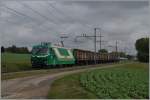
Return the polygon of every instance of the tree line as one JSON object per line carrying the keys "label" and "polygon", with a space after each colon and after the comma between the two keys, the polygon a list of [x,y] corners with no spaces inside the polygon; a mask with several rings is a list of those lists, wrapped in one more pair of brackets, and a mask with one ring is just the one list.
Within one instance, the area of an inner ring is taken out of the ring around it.
{"label": "tree line", "polygon": [[[109,53],[116,54],[117,54],[121,57],[127,57],[126,53],[124,52],[119,52],[113,51]],[[109,52],[105,49],[102,49],[97,52],[101,53],[107,53]]]}
{"label": "tree line", "polygon": [[[147,37],[143,38],[141,38],[137,40],[136,41],[135,45],[137,52],[137,56],[136,56],[139,61],[142,62],[149,62],[149,38]],[[116,53],[120,56],[118,57],[125,57],[129,59],[133,59],[134,57],[130,55],[127,55],[123,52],[113,52],[111,53]],[[104,49],[98,51],[101,53],[108,53],[108,51]]]}
{"label": "tree line", "polygon": [[7,52],[14,53],[30,53],[30,52],[27,47],[18,47],[14,45],[11,46],[6,48],[3,46],[1,46],[1,53]]}
{"label": "tree line", "polygon": [[135,44],[135,45],[137,52],[137,57],[139,61],[144,62],[149,62],[149,38],[140,38],[142,39],[138,39]]}

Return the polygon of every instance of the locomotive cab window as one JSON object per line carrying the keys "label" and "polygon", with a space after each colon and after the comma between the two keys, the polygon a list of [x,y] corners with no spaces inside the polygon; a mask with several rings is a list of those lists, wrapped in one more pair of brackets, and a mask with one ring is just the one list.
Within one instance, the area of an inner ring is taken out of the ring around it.
{"label": "locomotive cab window", "polygon": [[36,55],[47,54],[48,54],[48,48],[42,48],[38,47],[40,48],[33,48],[32,50],[32,54]]}

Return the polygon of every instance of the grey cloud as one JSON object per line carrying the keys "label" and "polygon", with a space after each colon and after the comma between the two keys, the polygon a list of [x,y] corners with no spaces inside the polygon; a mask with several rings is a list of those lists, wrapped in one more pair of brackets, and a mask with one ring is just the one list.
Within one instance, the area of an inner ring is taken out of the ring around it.
{"label": "grey cloud", "polygon": [[[1,41],[1,45],[9,46],[10,45],[15,44],[19,46],[27,46],[31,48],[33,44],[37,44],[44,41],[49,41],[53,43],[58,43],[60,40],[60,33],[65,33],[70,37],[64,41],[66,47],[86,49],[90,50],[94,50],[93,45],[93,39],[82,38],[78,39],[83,43],[78,42],[74,42],[75,37],[84,33],[90,35],[94,35],[94,27],[101,27],[101,32],[104,36],[102,39],[108,42],[103,43],[102,47],[110,50],[110,51],[115,49],[107,47],[109,45],[115,45],[115,41],[118,40],[119,42],[119,50],[123,50],[125,47],[129,48],[128,53],[136,54],[134,46],[135,40],[141,37],[148,36],[150,29],[149,30],[150,23],[149,16],[150,18],[149,9],[149,1],[106,1],[108,2],[102,1],[48,1],[56,8],[54,8],[45,1],[2,1],[0,7],[1,5],[0,23]],[[13,9],[26,15],[26,16],[18,15],[3,6],[4,4],[9,7]],[[45,16],[49,18],[47,19],[44,18],[29,8],[22,5],[22,3],[27,5]],[[99,50],[99,45],[97,42],[97,47]],[[48,19],[51,20],[53,21],[48,21]],[[29,19],[27,16],[31,17]]]}

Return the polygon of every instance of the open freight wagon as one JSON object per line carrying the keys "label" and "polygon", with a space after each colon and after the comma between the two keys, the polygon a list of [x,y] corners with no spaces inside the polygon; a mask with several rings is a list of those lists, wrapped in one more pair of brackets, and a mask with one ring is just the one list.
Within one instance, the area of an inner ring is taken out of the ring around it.
{"label": "open freight wagon", "polygon": [[94,52],[85,50],[78,49],[74,49],[73,52],[73,54],[76,60],[75,63],[80,65],[84,64],[82,65],[87,64],[95,64],[96,62],[96,64],[109,62],[113,62],[118,61],[118,55],[113,53],[97,53],[95,54]]}

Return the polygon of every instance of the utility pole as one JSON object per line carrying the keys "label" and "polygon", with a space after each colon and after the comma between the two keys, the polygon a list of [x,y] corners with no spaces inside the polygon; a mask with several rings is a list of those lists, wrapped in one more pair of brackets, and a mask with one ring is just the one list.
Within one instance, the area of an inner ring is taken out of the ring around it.
{"label": "utility pole", "polygon": [[102,35],[101,37],[101,31],[100,34],[100,51],[101,49],[101,41],[102,43],[101,39]]}
{"label": "utility pole", "polygon": [[[80,36],[76,36],[76,38],[83,37],[93,37],[94,39],[94,53],[95,57],[94,55],[95,63],[96,65],[96,43],[100,41],[97,41],[97,37],[101,37],[103,37],[101,36],[97,36],[97,29],[101,29],[99,28],[94,28],[94,35],[90,36],[86,35],[87,34],[83,34]],[[102,43],[101,38],[100,39],[100,40]],[[100,43],[100,45],[101,45],[101,44]]]}
{"label": "utility pole", "polygon": [[94,48],[95,48],[94,57],[95,65],[96,63],[96,29],[98,28],[94,28],[94,45],[95,43]]}
{"label": "utility pole", "polygon": [[118,51],[118,41],[116,39],[116,54]]}
{"label": "utility pole", "polygon": [[118,51],[118,41],[116,39],[116,49],[117,59],[120,55]]}
{"label": "utility pole", "polygon": [[100,31],[100,51],[101,49],[101,41],[102,43],[101,36],[102,38],[101,32],[101,28]]}
{"label": "utility pole", "polygon": [[103,36],[102,36],[101,32],[101,28],[99,28],[100,32],[100,37],[99,35],[100,39],[99,41],[95,41],[100,43],[100,49],[99,50],[103,49],[101,48],[102,44],[102,42],[108,42],[106,41],[102,41],[102,37],[105,37]]}
{"label": "utility pole", "polygon": [[[93,37],[94,38],[94,51],[96,53],[96,50],[98,50],[96,49],[96,43],[100,41],[97,41],[97,37],[100,37],[100,36],[97,36],[97,31],[96,30],[100,28],[94,28],[94,35],[91,35],[92,36],[86,35],[86,34],[83,34],[81,36],[76,36],[76,41],[77,41],[77,38],[84,37],[86,38],[86,37]],[[102,36],[101,37],[102,37]]]}
{"label": "utility pole", "polygon": [[98,28],[94,28],[94,43],[95,53],[96,55],[96,29]]}
{"label": "utility pole", "polygon": [[118,41],[116,39],[115,46],[110,45],[107,47],[111,47],[116,49],[114,50],[117,54],[118,50]]}

